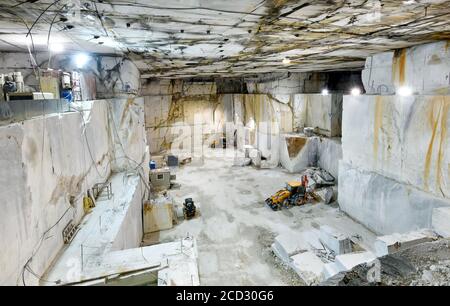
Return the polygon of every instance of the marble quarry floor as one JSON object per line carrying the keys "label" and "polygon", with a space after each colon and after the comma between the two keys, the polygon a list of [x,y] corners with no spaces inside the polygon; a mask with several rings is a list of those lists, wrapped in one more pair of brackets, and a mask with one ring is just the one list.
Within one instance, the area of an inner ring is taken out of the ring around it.
{"label": "marble quarry floor", "polygon": [[198,251],[199,276],[201,285],[300,285],[304,284],[295,272],[282,263],[271,250],[271,245],[278,234],[290,234],[295,235],[301,232],[316,231],[321,225],[328,224],[344,232],[357,233],[362,236],[361,241],[368,250],[377,236],[339,211],[336,204],[327,205],[320,203],[310,204],[274,212],[263,203],[267,197],[283,187],[288,180],[299,179],[298,174],[291,174],[282,168],[268,169],[257,169],[250,166],[246,167],[233,166],[233,158],[210,157],[201,162],[194,162],[176,170],[177,181],[181,188],[168,191],[176,203],[181,203],[190,196],[200,208],[200,215],[194,219],[184,221],[169,230],[162,231],[157,235],[148,235],[144,237],[144,245],[173,241],[191,235],[197,239]]}

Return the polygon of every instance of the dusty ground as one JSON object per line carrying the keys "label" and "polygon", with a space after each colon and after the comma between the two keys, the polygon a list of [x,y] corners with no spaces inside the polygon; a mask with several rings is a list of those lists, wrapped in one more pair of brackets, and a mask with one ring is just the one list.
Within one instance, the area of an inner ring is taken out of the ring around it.
{"label": "dusty ground", "polygon": [[298,175],[286,173],[282,168],[261,170],[250,167],[233,167],[233,158],[207,158],[202,165],[192,164],[179,168],[176,175],[181,188],[169,191],[177,203],[182,203],[185,198],[192,197],[195,203],[200,205],[201,217],[183,222],[170,230],[163,231],[156,235],[146,237],[148,243],[157,240],[161,242],[170,241],[186,236],[188,233],[196,238],[198,243],[200,280],[202,285],[301,285],[302,283],[294,272],[284,267],[271,251],[270,247],[276,235],[286,232],[296,232],[325,224],[353,229],[363,236],[365,244],[371,244],[375,236],[340,212],[334,207],[322,204],[312,204],[274,212],[263,203],[269,195],[282,188],[287,180],[298,179]]}

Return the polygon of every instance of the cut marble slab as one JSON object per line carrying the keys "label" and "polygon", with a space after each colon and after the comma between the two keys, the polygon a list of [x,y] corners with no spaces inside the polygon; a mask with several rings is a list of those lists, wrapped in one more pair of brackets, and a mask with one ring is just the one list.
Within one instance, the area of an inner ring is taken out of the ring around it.
{"label": "cut marble slab", "polygon": [[349,237],[330,226],[326,225],[322,225],[320,228],[320,241],[324,244],[330,249],[337,255],[344,254],[352,252],[352,243]]}
{"label": "cut marble slab", "polygon": [[375,243],[375,249],[376,253],[379,257],[394,253],[411,247],[418,244],[428,242],[434,241],[436,239],[436,235],[430,230],[424,229],[425,230],[414,231],[403,234],[394,233],[394,234],[383,236],[378,237]]}
{"label": "cut marble slab", "polygon": [[323,279],[323,271],[325,264],[319,257],[312,252],[303,252],[305,253],[298,254],[291,257],[292,261],[291,266],[294,270],[307,285],[316,285],[320,283]]}

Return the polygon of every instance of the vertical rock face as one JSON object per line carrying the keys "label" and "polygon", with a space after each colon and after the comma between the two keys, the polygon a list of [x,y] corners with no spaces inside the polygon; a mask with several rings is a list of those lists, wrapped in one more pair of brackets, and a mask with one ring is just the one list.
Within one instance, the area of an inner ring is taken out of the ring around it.
{"label": "vertical rock face", "polygon": [[[178,82],[170,82],[163,88],[154,88],[150,90],[155,94],[145,97],[145,109],[147,137],[150,142],[150,153],[159,153],[161,149],[166,150],[183,148],[183,152],[198,155],[194,152],[202,152],[201,145],[208,147],[213,143],[220,143],[221,136],[226,132],[232,130],[231,137],[227,144],[233,144],[235,129],[237,137],[242,136],[246,143],[258,149],[266,160],[264,164],[269,167],[277,167],[280,161],[290,171],[299,171],[309,165],[310,153],[303,154],[301,158],[296,158],[299,152],[313,152],[319,160],[319,165],[329,171],[337,178],[338,161],[341,157],[339,141],[325,139],[317,144],[313,142],[314,148],[306,144],[301,148],[297,148],[297,152],[287,155],[286,138],[290,138],[284,134],[294,131],[302,131],[304,126],[313,126],[321,133],[328,136],[336,136],[341,135],[342,95],[295,94],[291,95],[253,94],[215,94],[215,87],[205,84],[192,85],[189,89],[183,90],[183,85]],[[242,149],[241,143],[238,139],[238,148]],[[207,87],[213,92],[207,94]],[[304,147],[312,150],[300,150]],[[295,145],[290,148],[295,151]],[[317,164],[317,160],[312,163]]]}
{"label": "vertical rock face", "polygon": [[280,162],[283,167],[287,170],[292,173],[300,172],[310,166],[316,166],[317,158],[317,137],[311,137],[302,136],[295,134],[293,135],[283,135],[280,142]]}
{"label": "vertical rock face", "polygon": [[450,135],[447,131],[450,126],[449,110],[450,106],[450,96],[413,96],[409,97],[389,96],[366,96],[356,97],[346,96],[344,102],[343,139],[343,160],[354,166],[383,175],[440,197],[450,198],[450,180],[448,168],[450,163]]}
{"label": "vertical rock face", "polygon": [[148,169],[146,159],[148,159],[146,152],[147,140],[146,142],[144,107],[144,98],[125,98],[123,99],[112,99],[108,106],[109,110],[108,117],[111,135],[111,143],[110,151],[114,153],[114,159],[112,163],[112,170],[116,172],[143,167],[146,171]]}
{"label": "vertical rock face", "polygon": [[338,181],[339,165],[340,160],[342,160],[342,146],[340,138],[318,138],[317,145],[318,154],[317,159],[317,165],[321,168],[325,169],[327,171]]}
{"label": "vertical rock face", "polygon": [[[4,206],[0,219],[0,248],[5,251],[0,254],[0,263],[1,267],[0,284],[9,285],[37,284],[38,280],[28,269],[39,275],[43,273],[62,246],[62,229],[72,220],[76,225],[84,215],[82,202],[83,194],[96,183],[105,182],[109,177],[111,170],[121,170],[114,162],[120,160],[117,149],[113,151],[113,146],[119,138],[131,158],[141,161],[145,153],[146,142],[143,124],[143,99],[134,99],[133,106],[127,105],[127,99],[102,100],[83,103],[83,113],[75,112],[51,115],[5,126],[0,126],[0,166],[2,170],[0,189],[0,193]],[[110,119],[112,109],[116,109],[113,116],[124,119],[117,120],[118,126],[114,126]],[[117,131],[114,139],[112,131]]]}
{"label": "vertical rock face", "polygon": [[[162,149],[180,148],[190,153],[201,152],[201,146],[209,147],[214,143],[218,145],[224,133],[231,129],[231,134],[234,138],[234,129],[239,133],[243,132],[246,143],[259,149],[264,157],[271,160],[271,164],[278,165],[279,159],[278,141],[280,132],[292,132],[292,111],[290,105],[291,95],[249,94],[206,94],[198,88],[199,95],[182,95],[177,93],[169,95],[155,95],[145,97],[146,127],[152,154]],[[233,145],[232,141],[226,143]]]}
{"label": "vertical rock face", "polygon": [[293,96],[294,124],[294,131],[302,132],[304,127],[314,127],[318,133],[330,137],[337,137],[341,136],[342,106],[342,94],[336,94],[324,95],[318,94],[299,94]]}
{"label": "vertical rock face", "polygon": [[309,167],[319,167],[327,171],[338,181],[339,162],[342,158],[342,148],[339,138],[309,137],[303,136],[296,134],[286,134],[281,136],[279,149],[280,151],[280,163],[285,169],[292,173],[299,172]]}
{"label": "vertical rock face", "polygon": [[434,207],[450,205],[450,175],[449,171],[450,157],[450,137],[447,131],[450,125],[449,114],[450,96],[412,96],[408,97],[392,96],[363,96],[357,97],[345,96],[343,111],[343,136],[342,140],[343,160],[340,166],[339,202],[343,210],[377,232],[384,233],[402,232],[431,226],[431,214]]}
{"label": "vertical rock face", "polygon": [[[20,256],[20,241],[27,241],[27,237],[33,234],[33,229],[30,225],[29,220],[29,216],[31,212],[31,207],[27,203],[29,199],[25,196],[26,190],[26,179],[25,170],[23,169],[21,155],[22,155],[23,129],[18,125],[0,128],[0,165],[1,169],[0,182],[0,194],[2,198],[2,210],[0,226],[0,245],[3,250],[0,255],[0,268],[2,272],[0,280],[0,284],[5,285],[14,285],[18,276],[17,269],[18,261],[14,257]],[[28,153],[32,156],[32,151]]]}
{"label": "vertical rock face", "polygon": [[387,52],[368,57],[365,64],[365,68],[362,73],[362,79],[366,92],[370,94],[392,94],[399,91],[400,87],[408,87],[414,92],[418,94],[426,94],[445,95],[450,93],[449,81],[450,79],[450,57],[449,42],[445,42],[433,43],[400,50]]}
{"label": "vertical rock face", "polygon": [[351,165],[341,161],[339,171],[339,187],[338,201],[341,209],[354,218],[375,232],[381,234],[402,233],[423,228],[431,228],[432,213],[434,208],[444,206],[450,205],[449,201],[419,190],[410,185],[401,183],[382,175],[351,166]]}
{"label": "vertical rock face", "polygon": [[[450,100],[449,92],[450,66],[448,42],[439,42],[375,55],[367,58],[362,77],[367,94],[380,94],[375,96],[344,97],[342,128],[343,161],[340,165],[339,203],[343,210],[377,232],[387,234],[412,230],[422,227],[431,227],[432,208],[450,205],[450,138],[448,131],[450,124],[449,114]],[[400,96],[406,89],[414,95]]]}

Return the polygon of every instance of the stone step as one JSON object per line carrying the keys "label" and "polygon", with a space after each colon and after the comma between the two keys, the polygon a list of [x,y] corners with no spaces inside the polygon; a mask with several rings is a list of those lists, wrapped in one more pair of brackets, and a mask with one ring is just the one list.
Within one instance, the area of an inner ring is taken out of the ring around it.
{"label": "stone step", "polygon": [[418,244],[433,241],[437,238],[435,234],[430,230],[426,229],[421,230],[408,232],[409,233],[400,234],[396,233],[389,235],[382,236],[378,237],[374,244],[376,253],[379,257],[394,253],[411,247]]}
{"label": "stone step", "polygon": [[320,231],[313,229],[307,231],[296,233],[284,233],[277,236],[272,246],[272,250],[278,258],[280,258],[285,264],[289,264],[291,261],[290,257],[303,252],[310,251],[314,249],[321,249],[322,246],[319,240]]}

